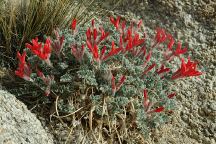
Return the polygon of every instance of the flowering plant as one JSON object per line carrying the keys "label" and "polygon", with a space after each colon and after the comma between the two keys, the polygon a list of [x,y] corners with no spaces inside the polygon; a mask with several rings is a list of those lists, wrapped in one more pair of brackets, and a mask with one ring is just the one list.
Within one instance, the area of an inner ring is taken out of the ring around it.
{"label": "flowering plant", "polygon": [[[132,22],[127,27],[127,22],[118,17],[116,19],[111,16],[109,21],[101,22],[93,19],[91,24],[87,24],[81,27],[77,27],[76,20],[73,20],[70,29],[62,30],[55,30],[55,39],[48,37],[45,42],[38,42],[37,38],[33,39],[31,44],[26,44],[26,50],[23,54],[17,53],[19,64],[16,75],[26,80],[37,84],[40,89],[44,90],[46,96],[59,97],[63,99],[73,99],[73,106],[72,111],[63,111],[70,113],[82,107],[81,115],[88,115],[88,121],[90,130],[94,127],[102,130],[102,126],[107,130],[102,132],[109,135],[113,132],[127,133],[126,137],[134,132],[137,133],[148,134],[148,130],[167,120],[167,113],[173,110],[175,93],[172,88],[175,80],[188,77],[201,75],[202,73],[197,70],[197,62],[191,61],[189,57],[186,64],[185,59],[182,55],[188,51],[187,48],[183,48],[179,41],[175,47],[175,41],[173,37],[163,29],[160,28],[156,29],[156,34],[153,41],[147,42],[147,35],[143,30],[143,25],[141,20],[137,22]],[[34,55],[27,58],[30,63],[26,64],[26,51]],[[174,69],[173,64],[178,63],[179,59],[181,62],[180,68]],[[114,137],[122,140],[125,138],[120,138],[115,135]],[[100,26],[104,23],[104,27]],[[95,121],[95,125],[91,124]]]}

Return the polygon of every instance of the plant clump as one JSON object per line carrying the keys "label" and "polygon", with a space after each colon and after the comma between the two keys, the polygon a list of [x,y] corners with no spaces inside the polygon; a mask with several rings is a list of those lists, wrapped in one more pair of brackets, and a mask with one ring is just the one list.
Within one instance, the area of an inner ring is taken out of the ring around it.
{"label": "plant clump", "polygon": [[[17,52],[19,63],[18,68],[15,73],[17,76],[26,80],[27,85],[18,89],[10,89],[20,96],[31,93],[32,97],[38,97],[45,95],[47,99],[55,101],[56,107],[54,113],[55,117],[63,119],[66,117],[69,118],[75,115],[76,120],[80,120],[87,131],[98,131],[95,135],[98,141],[102,142],[106,140],[113,142],[117,140],[121,142],[127,140],[132,142],[142,140],[149,134],[151,130],[168,121],[169,113],[172,113],[175,105],[175,98],[176,93],[173,89],[176,79],[202,75],[197,69],[197,62],[193,62],[189,56],[186,60],[183,56],[188,50],[185,46],[184,48],[179,40],[177,44],[172,36],[161,28],[156,28],[156,34],[151,41],[148,40],[149,36],[144,32],[142,21],[136,22],[126,22],[119,17],[115,18],[112,17],[108,20],[93,19],[90,24],[86,24],[81,27],[78,26],[76,18],[72,21],[70,29],[61,30],[57,29],[54,31],[55,37],[47,37],[43,43],[36,38],[32,39],[31,43],[26,43],[26,48],[23,53]],[[180,64],[179,69],[175,66]]]}

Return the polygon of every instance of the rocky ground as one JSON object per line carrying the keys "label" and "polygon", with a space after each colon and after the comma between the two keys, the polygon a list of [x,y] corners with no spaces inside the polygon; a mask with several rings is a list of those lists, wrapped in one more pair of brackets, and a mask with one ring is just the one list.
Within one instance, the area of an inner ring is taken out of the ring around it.
{"label": "rocky ground", "polygon": [[[209,0],[193,1],[187,0],[183,1],[175,0],[155,0],[151,1],[143,0],[135,0],[130,2],[126,2],[115,10],[113,14],[121,15],[127,18],[143,18],[146,31],[152,33],[157,26],[164,28],[175,36],[176,40],[182,40],[188,43],[190,51],[190,55],[199,62],[199,67],[203,71],[203,75],[198,78],[187,79],[179,81],[177,91],[178,94],[177,99],[177,109],[173,117],[172,123],[162,126],[152,134],[152,138],[148,143],[168,144],[166,143],[179,144],[212,144],[216,143],[216,2]],[[110,4],[105,6],[108,8]]]}

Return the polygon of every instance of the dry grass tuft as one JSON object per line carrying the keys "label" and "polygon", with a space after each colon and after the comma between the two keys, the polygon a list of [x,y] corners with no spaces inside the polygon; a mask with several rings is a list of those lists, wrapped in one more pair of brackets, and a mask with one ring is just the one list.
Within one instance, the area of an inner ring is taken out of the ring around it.
{"label": "dry grass tuft", "polygon": [[17,50],[23,49],[25,43],[31,39],[36,36],[41,36],[45,34],[51,34],[54,28],[58,27],[63,28],[70,25],[70,23],[73,18],[77,18],[79,23],[84,23],[92,18],[95,13],[100,10],[95,4],[95,0],[36,0],[0,0],[0,52],[6,52],[6,56],[11,56],[16,53]]}

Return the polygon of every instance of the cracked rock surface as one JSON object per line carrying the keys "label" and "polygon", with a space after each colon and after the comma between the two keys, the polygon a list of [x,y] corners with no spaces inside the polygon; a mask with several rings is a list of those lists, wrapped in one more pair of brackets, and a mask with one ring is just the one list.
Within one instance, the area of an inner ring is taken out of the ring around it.
{"label": "cracked rock surface", "polygon": [[53,144],[53,141],[51,136],[47,134],[43,127],[42,127],[40,122],[33,113],[30,112],[24,104],[15,98],[15,96],[5,91],[1,90],[0,91],[0,144]]}

